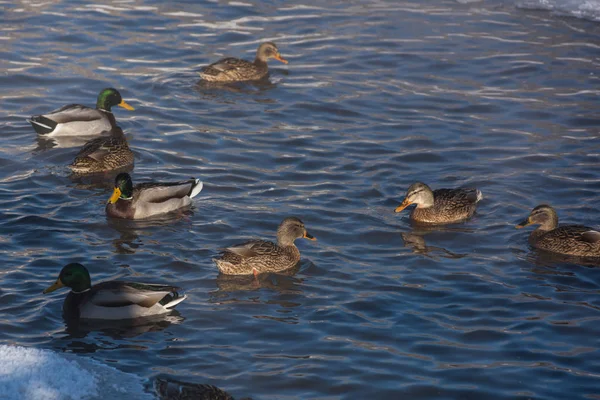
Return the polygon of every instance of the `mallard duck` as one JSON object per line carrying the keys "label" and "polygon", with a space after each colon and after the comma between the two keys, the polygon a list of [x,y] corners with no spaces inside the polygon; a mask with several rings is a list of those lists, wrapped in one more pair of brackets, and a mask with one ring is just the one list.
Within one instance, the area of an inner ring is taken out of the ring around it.
{"label": "mallard duck", "polygon": [[214,82],[232,82],[241,81],[258,80],[266,76],[268,73],[267,59],[273,58],[287,65],[288,61],[282,58],[275,43],[271,42],[267,42],[260,45],[257,51],[255,60],[252,62],[232,57],[222,59],[201,69],[200,75],[205,81]]}
{"label": "mallard duck", "polygon": [[118,169],[133,165],[134,161],[134,155],[130,148],[121,128],[115,127],[108,137],[101,137],[90,140],[81,149],[69,167],[74,173],[83,174],[95,173]]}
{"label": "mallard duck", "polygon": [[191,199],[200,193],[203,187],[203,183],[198,179],[193,178],[187,181],[180,182],[158,183],[153,182],[137,184],[134,188],[130,175],[126,173],[121,173],[116,176],[114,190],[112,195],[108,201],[106,208],[107,215],[111,217],[129,219],[142,219],[173,211],[191,204]]}
{"label": "mallard duck", "polygon": [[105,131],[109,131],[116,125],[116,121],[111,111],[112,106],[120,106],[128,110],[134,110],[134,108],[125,102],[118,91],[113,88],[108,88],[101,91],[97,100],[96,108],[92,108],[77,104],[70,104],[46,114],[33,116],[28,120],[38,134],[52,136],[87,136],[98,135]]}
{"label": "mallard duck", "polygon": [[296,217],[287,217],[280,224],[277,231],[277,244],[269,241],[259,240],[253,240],[225,248],[219,257],[213,259],[221,273],[229,275],[243,275],[252,274],[257,275],[261,273],[283,271],[293,267],[300,261],[300,252],[293,242],[298,238],[305,238],[311,240],[317,240],[308,233],[302,221]]}
{"label": "mallard duck", "polygon": [[600,232],[588,227],[580,225],[568,225],[558,226],[558,216],[555,210],[549,205],[542,204],[533,209],[527,219],[515,226],[518,229],[531,225],[540,224],[529,236],[529,243],[536,248],[547,251],[566,255],[582,257],[600,257]]}
{"label": "mallard duck", "polygon": [[78,263],[71,263],[63,267],[56,282],[42,292],[46,294],[65,286],[71,288],[63,304],[63,311],[66,318],[106,320],[120,320],[147,317],[168,313],[174,307],[187,297],[178,293],[180,289],[175,286],[118,281],[107,281],[92,286],[88,270],[82,265]]}
{"label": "mallard duck", "polygon": [[215,386],[207,384],[193,384],[170,379],[157,378],[155,381],[154,386],[160,400],[235,400],[230,394]]}
{"label": "mallard duck", "polygon": [[439,189],[432,191],[428,185],[418,182],[413,184],[408,188],[406,196],[402,204],[395,209],[395,212],[400,212],[413,203],[418,205],[412,212],[410,217],[413,221],[421,223],[439,224],[443,224],[460,222],[469,218],[475,213],[477,203],[482,199],[482,195],[481,191],[474,189],[461,188],[455,189]]}

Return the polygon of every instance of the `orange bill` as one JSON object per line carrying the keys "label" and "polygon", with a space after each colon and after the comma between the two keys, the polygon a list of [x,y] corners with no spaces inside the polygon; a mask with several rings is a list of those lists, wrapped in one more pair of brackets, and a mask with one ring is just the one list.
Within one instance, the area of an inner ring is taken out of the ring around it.
{"label": "orange bill", "polygon": [[514,227],[517,229],[520,229],[525,227],[531,224],[531,221],[529,217]]}
{"label": "orange bill", "polygon": [[314,237],[315,236],[310,235],[306,230],[303,237],[304,238],[308,239],[314,241],[318,240]]}
{"label": "orange bill", "polygon": [[412,204],[409,200],[405,198],[404,200],[395,210],[396,213],[400,212],[410,205]]}
{"label": "orange bill", "polygon": [[273,57],[277,60],[285,64],[288,64],[288,61],[283,58],[280,54],[281,53],[278,53]]}

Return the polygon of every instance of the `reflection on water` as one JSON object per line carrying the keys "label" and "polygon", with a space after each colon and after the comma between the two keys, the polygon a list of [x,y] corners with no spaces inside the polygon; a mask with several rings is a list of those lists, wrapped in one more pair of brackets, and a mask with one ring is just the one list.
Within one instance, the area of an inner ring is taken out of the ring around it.
{"label": "reflection on water", "polygon": [[526,254],[525,259],[530,263],[541,266],[550,266],[558,264],[571,264],[588,267],[600,267],[600,258],[588,257],[583,257],[560,254],[532,248],[530,252]]}
{"label": "reflection on water", "polygon": [[301,269],[301,263],[298,263],[296,266],[290,269],[276,273],[267,273],[261,274],[256,277],[253,275],[227,275],[219,273],[216,280],[218,291],[214,293],[215,297],[220,297],[219,292],[232,292],[255,291],[261,289],[267,289],[279,292],[284,292],[288,293],[301,294],[300,286],[303,280],[293,277]]}
{"label": "reflection on water", "polygon": [[423,255],[437,260],[439,257],[454,258],[462,258],[468,256],[468,254],[462,254],[454,253],[444,248],[436,246],[428,246],[424,238],[425,234],[423,233],[418,234],[405,232],[402,232],[401,234],[405,247],[412,249],[413,253]]}
{"label": "reflection on water", "polygon": [[[76,353],[94,353],[104,350],[116,350],[120,347],[119,343],[144,335],[164,331],[174,324],[182,324],[185,320],[178,311],[174,310],[167,315],[117,321],[87,320],[71,321],[65,320],[65,331],[55,333],[51,344],[53,348]],[[126,345],[129,349],[149,350],[148,344],[142,341],[137,344]]]}
{"label": "reflection on water", "polygon": [[140,318],[128,320],[111,321],[97,320],[78,320],[66,321],[65,333],[68,335],[63,339],[80,339],[84,338],[92,332],[98,332],[102,335],[116,340],[120,340],[124,338],[132,338],[148,332],[156,332],[161,331],[167,328],[172,324],[180,324],[185,320],[177,310],[173,310],[167,315]]}

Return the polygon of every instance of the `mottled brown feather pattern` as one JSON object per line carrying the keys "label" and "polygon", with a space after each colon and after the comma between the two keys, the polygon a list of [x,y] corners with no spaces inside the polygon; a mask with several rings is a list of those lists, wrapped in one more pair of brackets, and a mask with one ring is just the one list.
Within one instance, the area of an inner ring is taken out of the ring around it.
{"label": "mottled brown feather pattern", "polygon": [[300,260],[300,252],[293,242],[299,238],[317,240],[308,233],[302,221],[296,217],[287,217],[280,224],[277,231],[277,243],[263,240],[252,240],[223,249],[221,255],[213,260],[221,272],[228,275],[236,275],[257,274],[269,272],[278,272],[288,270],[297,265]]}
{"label": "mottled brown feather pattern", "polygon": [[469,218],[475,213],[478,200],[477,189],[460,189],[440,189],[433,191],[434,203],[433,207],[421,208],[415,208],[411,214],[411,218],[415,221],[425,223],[442,223],[459,222]]}
{"label": "mottled brown feather pattern", "polygon": [[[275,272],[286,270],[294,267],[300,260],[300,252],[294,244],[287,246],[279,246],[273,242],[258,240],[244,243],[236,246],[232,249],[225,249],[220,258],[215,261],[222,273],[233,275],[248,274],[253,272],[254,270],[258,273]],[[238,250],[238,248],[243,248],[243,250]]]}
{"label": "mottled brown feather pattern", "polygon": [[200,73],[201,77],[205,80],[211,82],[230,82],[239,81],[258,80],[264,78],[268,73],[268,68],[267,63],[259,60],[252,62],[235,58],[224,58],[215,63],[203,68]]}
{"label": "mottled brown feather pattern", "polygon": [[529,243],[534,247],[542,250],[569,255],[583,257],[600,257],[600,241],[594,241],[594,229],[585,226],[577,225],[565,225],[549,231],[539,228],[533,231],[529,237]]}
{"label": "mottled brown feather pattern", "polygon": [[116,128],[118,130],[110,136],[97,138],[86,143],[79,152],[69,167],[74,172],[78,174],[84,174],[95,173],[124,168],[133,165],[134,161],[134,155],[130,148],[124,135],[120,129]]}

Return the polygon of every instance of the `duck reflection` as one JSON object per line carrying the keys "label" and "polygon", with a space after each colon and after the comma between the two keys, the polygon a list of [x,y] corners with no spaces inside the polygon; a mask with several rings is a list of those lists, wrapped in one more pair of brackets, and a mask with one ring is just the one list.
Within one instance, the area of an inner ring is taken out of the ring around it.
{"label": "duck reflection", "polygon": [[255,291],[262,288],[269,289],[280,292],[294,292],[301,293],[302,291],[298,285],[302,283],[302,279],[293,277],[300,269],[302,263],[298,263],[295,267],[276,273],[268,273],[260,274],[255,277],[254,275],[232,275],[218,274],[216,281],[219,292],[232,292]]}
{"label": "duck reflection", "polygon": [[163,330],[174,324],[180,324],[185,320],[178,311],[174,310],[168,315],[138,318],[129,320],[105,320],[65,319],[65,331],[70,339],[83,339],[91,333],[99,333],[114,340],[118,340],[126,338],[133,338],[149,332],[158,332]]}
{"label": "duck reflection", "polygon": [[133,221],[115,219],[109,218],[107,221],[108,226],[119,233],[120,237],[112,240],[113,245],[115,248],[115,254],[134,254],[138,248],[142,246],[143,242],[139,238],[141,234],[149,234],[140,229],[139,223],[136,227],[136,224],[132,224]]}
{"label": "duck reflection", "polygon": [[412,249],[413,253],[422,255],[432,259],[446,258],[459,259],[467,256],[467,254],[455,253],[448,250],[442,247],[427,245],[424,236],[433,231],[431,229],[414,230],[413,232],[403,232],[401,234],[405,247]]}
{"label": "duck reflection", "polygon": [[554,266],[557,264],[573,264],[588,267],[600,267],[600,258],[574,256],[550,252],[533,248],[525,255],[525,259],[529,262],[536,265],[545,267]]}
{"label": "duck reflection", "polygon": [[[222,99],[223,92],[226,92],[245,95],[262,94],[277,87],[277,84],[271,82],[268,77],[266,77],[256,81],[236,82],[229,83],[217,82],[211,82],[200,80],[194,85],[194,90],[205,98],[212,100],[217,100]],[[275,100],[270,99],[268,102],[275,103]]]}

